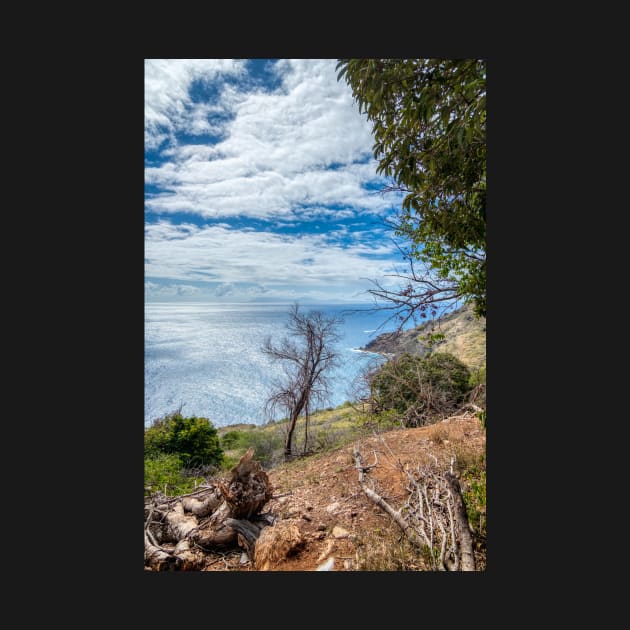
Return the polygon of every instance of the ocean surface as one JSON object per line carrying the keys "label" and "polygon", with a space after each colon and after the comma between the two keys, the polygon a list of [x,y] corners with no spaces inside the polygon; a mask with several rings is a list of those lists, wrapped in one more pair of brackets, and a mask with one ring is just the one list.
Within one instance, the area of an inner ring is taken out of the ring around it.
{"label": "ocean surface", "polygon": [[[154,303],[145,303],[145,373],[145,426],[157,418],[181,408],[184,415],[195,415],[209,418],[218,427],[242,422],[261,424],[269,419],[264,413],[264,403],[270,393],[273,380],[282,375],[282,366],[262,353],[261,347],[267,335],[278,342],[286,333],[289,305],[267,304]],[[340,329],[342,338],[336,347],[340,353],[339,367],[332,375],[332,396],[319,407],[336,406],[352,398],[352,381],[368,363],[380,360],[380,356],[358,350],[377,335],[392,329],[392,325],[376,330],[387,318],[389,312],[368,311],[369,305],[305,305],[300,306],[301,311],[320,310],[327,316],[342,317],[344,322]],[[285,415],[278,413],[276,419]]]}

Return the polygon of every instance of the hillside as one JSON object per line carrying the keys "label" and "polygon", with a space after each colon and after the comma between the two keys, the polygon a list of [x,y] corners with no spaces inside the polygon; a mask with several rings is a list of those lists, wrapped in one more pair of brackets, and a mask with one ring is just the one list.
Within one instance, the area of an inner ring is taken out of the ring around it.
{"label": "hillside", "polygon": [[[449,352],[474,369],[480,368],[486,364],[486,318],[478,319],[474,316],[471,306],[466,305],[447,315],[434,325],[430,322],[413,329],[405,331],[397,335],[393,333],[384,333],[366,345],[363,349],[367,351],[379,353],[388,356],[397,356],[406,352],[416,355],[424,356],[432,352]],[[442,333],[446,339],[437,342],[431,347],[421,337],[428,334]]]}
{"label": "hillside", "polygon": [[[302,571],[323,570],[346,571],[368,570],[372,571],[429,570],[426,558],[402,536],[400,528],[387,513],[367,497],[361,486],[354,456],[355,447],[360,452],[370,487],[396,510],[401,510],[410,497],[407,472],[427,468],[444,471],[451,468],[459,478],[471,525],[485,538],[485,457],[486,435],[479,420],[472,413],[464,413],[424,427],[375,431],[365,427],[348,441],[350,425],[356,422],[352,407],[345,406],[315,415],[313,431],[320,431],[331,439],[346,427],[340,444],[308,456],[266,467],[272,495],[264,507],[264,515],[273,526],[262,531],[270,534],[260,538],[257,548],[268,544],[269,552],[265,560],[254,562],[236,545],[214,552],[206,551],[195,569],[203,571]],[[244,430],[248,436],[282,435],[280,424]],[[477,570],[485,570],[485,543],[476,542],[474,549]],[[266,450],[267,442],[257,441],[256,458]]]}

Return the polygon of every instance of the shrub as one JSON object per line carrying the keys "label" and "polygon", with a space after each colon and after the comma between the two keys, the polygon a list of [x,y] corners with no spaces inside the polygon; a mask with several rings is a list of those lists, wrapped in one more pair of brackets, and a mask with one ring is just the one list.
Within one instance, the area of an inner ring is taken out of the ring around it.
{"label": "shrub", "polygon": [[424,358],[406,353],[397,358],[390,360],[378,368],[370,377],[370,389],[372,401],[372,411],[378,414],[388,410],[397,412],[405,426],[416,426],[431,423],[451,413],[463,399],[469,388],[470,372],[464,364],[451,354],[445,353],[435,353]]}
{"label": "shrub", "polygon": [[225,434],[223,439],[231,433],[239,434],[227,440],[232,444],[231,450],[238,450],[244,453],[249,447],[253,447],[254,451],[254,458],[267,468],[274,465],[282,460],[282,456],[284,445],[284,441],[281,427],[276,428],[260,429],[244,432],[230,432]]}
{"label": "shrub", "polygon": [[482,367],[472,371],[469,381],[469,385],[471,389],[479,385],[486,385],[486,367],[482,365]]}
{"label": "shrub", "polygon": [[145,455],[150,458],[156,457],[160,454],[177,454],[183,468],[190,468],[209,465],[216,466],[220,465],[223,453],[217,431],[213,424],[208,419],[194,416],[187,418],[183,417],[180,412],[176,412],[154,422],[151,427],[145,430]]}
{"label": "shrub", "polygon": [[467,366],[453,355],[448,353],[434,353],[426,357],[423,361],[423,367],[425,372],[425,376],[429,383],[440,390],[449,393],[456,402],[460,402],[466,393],[470,388],[469,384],[470,372]]}
{"label": "shrub", "polygon": [[203,478],[199,477],[189,476],[183,468],[181,458],[176,454],[159,453],[151,457],[145,457],[144,462],[144,479],[145,489],[155,492],[158,491],[163,492],[166,490],[168,494],[176,495],[186,493],[193,490],[196,482],[198,483],[203,482]]}
{"label": "shrub", "polygon": [[246,437],[245,432],[233,430],[226,433],[222,436],[221,441],[221,445],[224,450],[229,450],[236,449],[242,446],[243,442]]}

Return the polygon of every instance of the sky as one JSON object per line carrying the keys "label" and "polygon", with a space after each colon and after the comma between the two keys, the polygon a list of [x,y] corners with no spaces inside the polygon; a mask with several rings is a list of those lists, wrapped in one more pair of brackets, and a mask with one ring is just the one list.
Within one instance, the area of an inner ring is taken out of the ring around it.
{"label": "sky", "polygon": [[242,59],[146,59],[144,80],[145,96],[145,301],[280,302],[351,302],[372,301],[367,291],[374,286],[370,280],[388,283],[387,275],[402,269],[401,256],[394,243],[392,230],[383,223],[400,205],[400,194],[379,192],[389,182],[377,175],[372,150],[371,124],[361,115],[345,80],[337,81],[336,60]]}

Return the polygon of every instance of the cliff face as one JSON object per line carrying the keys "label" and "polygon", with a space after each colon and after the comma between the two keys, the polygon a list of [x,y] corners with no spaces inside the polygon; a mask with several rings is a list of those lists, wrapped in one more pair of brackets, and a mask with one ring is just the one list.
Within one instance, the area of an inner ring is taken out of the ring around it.
{"label": "cliff face", "polygon": [[[362,349],[387,355],[398,356],[406,352],[414,355],[425,356],[432,352],[449,352],[474,369],[479,368],[486,365],[486,318],[478,319],[474,316],[471,306],[466,305],[446,316],[433,326],[430,322],[399,334],[387,333],[380,335]],[[445,339],[436,343],[431,347],[419,338],[430,333],[440,333],[444,335]]]}

